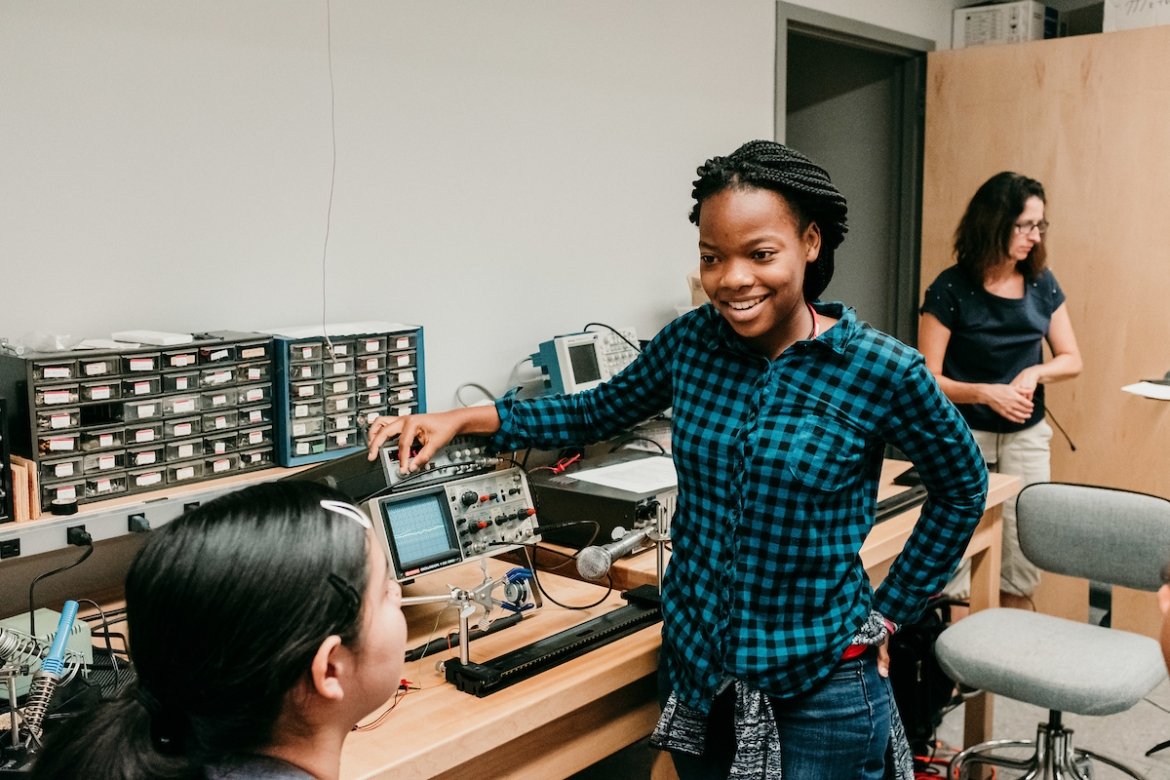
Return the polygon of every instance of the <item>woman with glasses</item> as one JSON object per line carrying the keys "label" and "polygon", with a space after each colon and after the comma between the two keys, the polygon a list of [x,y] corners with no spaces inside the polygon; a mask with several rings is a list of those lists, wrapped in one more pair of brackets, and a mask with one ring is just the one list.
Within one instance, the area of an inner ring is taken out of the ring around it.
{"label": "woman with glasses", "polygon": [[203,505],[152,533],[130,568],[125,585],[129,651],[138,679],[125,694],[55,728],[35,763],[34,778],[264,778],[268,780],[320,780],[339,777],[341,746],[357,721],[387,701],[399,685],[406,633],[397,583],[387,573],[387,561],[364,515],[333,490],[308,482],[282,481],[244,488]]}
{"label": "woman with glasses", "polygon": [[[920,319],[918,345],[931,372],[971,426],[990,469],[1020,477],[1024,485],[1050,479],[1049,448],[1052,430],[1045,421],[1044,384],[1078,376],[1083,365],[1062,289],[1047,266],[1044,238],[1047,231],[1045,190],[1039,181],[1011,172],[1002,172],[990,178],[975,192],[955,232],[955,265],[943,271],[926,291]],[[1003,550],[1000,605],[1026,608],[1039,581],[1039,570],[1022,556],[1016,531],[1014,503],[1006,502],[1003,508]],[[1043,342],[1049,345],[1051,356],[1045,360]]]}

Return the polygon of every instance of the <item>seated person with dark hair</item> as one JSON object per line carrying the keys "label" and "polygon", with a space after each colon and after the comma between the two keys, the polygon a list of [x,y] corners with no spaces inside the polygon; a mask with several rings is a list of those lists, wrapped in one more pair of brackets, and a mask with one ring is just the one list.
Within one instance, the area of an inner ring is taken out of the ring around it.
{"label": "seated person with dark hair", "polygon": [[245,778],[330,780],[339,776],[342,744],[358,720],[385,702],[399,685],[406,633],[398,584],[388,575],[386,559],[364,515],[332,489],[306,482],[282,481],[247,487],[200,506],[153,533],[132,564],[125,584],[130,653],[138,680],[124,695],[55,728],[33,767],[35,778]]}

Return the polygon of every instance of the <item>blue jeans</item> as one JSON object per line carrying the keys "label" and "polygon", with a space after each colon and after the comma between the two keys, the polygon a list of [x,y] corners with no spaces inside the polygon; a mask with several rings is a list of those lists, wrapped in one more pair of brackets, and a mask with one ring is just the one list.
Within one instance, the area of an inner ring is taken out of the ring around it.
{"label": "blue jeans", "polygon": [[[782,771],[785,780],[881,780],[885,775],[891,726],[892,693],[887,679],[877,675],[876,652],[871,651],[858,658],[841,662],[826,680],[810,691],[791,699],[771,699],[780,738]],[[702,757],[671,753],[680,780],[726,780],[735,752],[734,718],[735,692],[730,688],[716,698],[709,721],[706,754]],[[665,675],[660,673],[660,685],[665,683]]]}

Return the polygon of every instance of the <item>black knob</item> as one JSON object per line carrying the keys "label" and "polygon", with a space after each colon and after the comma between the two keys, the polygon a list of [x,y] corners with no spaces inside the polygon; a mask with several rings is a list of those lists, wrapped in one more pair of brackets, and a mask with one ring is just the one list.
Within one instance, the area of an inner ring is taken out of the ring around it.
{"label": "black knob", "polygon": [[466,507],[471,507],[479,502],[479,494],[473,491],[469,490],[462,493],[460,499],[462,504]]}

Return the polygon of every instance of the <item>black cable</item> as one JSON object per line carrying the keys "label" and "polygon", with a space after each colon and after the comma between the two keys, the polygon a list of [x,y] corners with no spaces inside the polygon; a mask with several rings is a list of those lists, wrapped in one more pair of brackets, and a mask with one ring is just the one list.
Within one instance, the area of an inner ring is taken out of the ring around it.
{"label": "black cable", "polygon": [[[554,531],[565,528],[585,525],[593,527],[593,532],[582,548],[591,546],[595,543],[601,531],[600,523],[592,520],[582,520],[578,521],[568,521],[546,525],[538,525],[533,532],[543,534],[549,531]],[[551,573],[557,571],[576,559],[581,549],[571,555],[549,548],[543,548],[549,552],[567,558],[564,562],[548,569]],[[533,566],[536,567],[537,552],[540,548],[539,544],[532,544],[533,554]]]}
{"label": "black cable", "polygon": [[545,588],[539,579],[538,570],[534,567],[532,571],[533,577],[533,581],[539,590],[551,603],[562,608],[572,610],[586,610],[601,605],[614,591],[612,576],[607,573],[607,588],[604,594],[596,601],[590,604],[573,606],[563,603],[554,598]]}
{"label": "black cable", "polygon": [[[105,620],[111,625],[126,621],[126,607],[118,607],[104,612]],[[88,622],[97,622],[103,619],[96,615],[88,615],[80,618]],[[118,618],[116,621],[114,618]]]}
{"label": "black cable", "polygon": [[[575,606],[564,604],[553,597],[545,588],[539,579],[536,563],[538,552],[541,548],[539,544],[526,545],[532,548],[533,556],[533,580],[540,592],[552,603],[562,608],[574,610],[583,610],[592,608],[604,602],[614,590],[612,575],[606,573],[607,590],[597,601],[586,605]],[[565,566],[576,559],[580,550],[570,555],[558,550],[545,547],[545,551],[565,558],[566,560],[557,566],[549,568],[548,572],[554,572]],[[595,521],[578,521],[573,523],[557,524],[559,525],[596,524]]]}
{"label": "black cable", "polygon": [[[593,533],[584,547],[592,546],[600,532],[600,524],[596,521],[567,521],[562,523],[534,527],[533,532],[542,534],[549,530],[557,530],[563,528],[582,525],[588,525],[593,527]],[[520,543],[500,541],[488,542],[488,547],[512,547],[518,544],[532,548],[532,556],[531,560],[533,568],[537,567],[537,554],[540,549],[539,543]],[[549,567],[548,572],[555,572],[575,560],[580,550],[570,555],[561,551],[546,547],[545,550],[550,553],[562,556],[566,560],[558,565]]]}
{"label": "black cable", "polygon": [[449,463],[445,464],[441,464],[435,468],[430,470],[420,470],[407,475],[402,478],[393,486],[393,490],[399,489],[403,484],[425,476],[431,476],[440,471],[446,471],[463,468],[467,464],[463,463]]}
{"label": "black cable", "polygon": [[631,341],[623,334],[619,330],[608,324],[599,322],[590,322],[585,325],[583,329],[584,331],[588,332],[590,327],[596,326],[606,328],[615,334],[633,348],[635,351],[640,353],[642,351],[640,346]]}
{"label": "black cable", "polygon": [[118,666],[116,656],[113,650],[112,646],[108,620],[100,605],[92,599],[84,598],[77,601],[90,604],[97,610],[100,616],[102,623],[106,649],[111,661],[111,667],[113,671],[115,687],[120,683],[120,670]]}
{"label": "black cable", "polygon": [[512,456],[510,455],[502,455],[496,454],[496,459],[500,461],[508,463],[517,468],[523,470],[523,465]]}
{"label": "black cable", "polygon": [[665,455],[669,454],[660,442],[648,437],[635,435],[621,440],[610,449],[608,453],[613,453],[622,448],[627,446],[633,442],[637,441],[641,441],[649,443],[657,447],[661,454]]}
{"label": "black cable", "polygon": [[1069,446],[1071,451],[1075,452],[1077,448],[1065,430],[1058,421],[1051,411],[1051,407],[1046,405],[1045,410],[1046,415],[1050,418],[1052,422],[1064,437]]}
{"label": "black cable", "polygon": [[40,574],[31,581],[29,588],[29,605],[30,635],[34,638],[36,637],[34,607],[34,591],[36,584],[42,580],[73,568],[79,565],[87,559],[93,552],[94,548],[92,542],[86,545],[86,549],[80,557],[74,562],[45,573]]}
{"label": "black cable", "polygon": [[[555,598],[544,588],[539,579],[537,563],[538,552],[542,549],[539,543],[519,543],[522,547],[530,548],[532,552],[532,567],[531,571],[534,583],[539,591],[552,603],[565,609],[576,610],[586,610],[597,606],[604,602],[614,590],[612,575],[607,574],[607,590],[597,601],[589,604],[575,606],[562,603]],[[563,563],[548,569],[549,573],[554,572],[576,559],[579,550],[571,555],[545,546],[544,551],[552,554],[561,556],[566,559]],[[573,521],[546,527],[540,530],[565,526],[590,524],[599,527],[596,521]],[[495,542],[491,546],[511,546],[516,543]]]}

